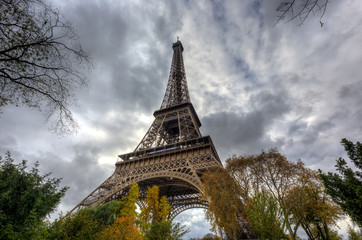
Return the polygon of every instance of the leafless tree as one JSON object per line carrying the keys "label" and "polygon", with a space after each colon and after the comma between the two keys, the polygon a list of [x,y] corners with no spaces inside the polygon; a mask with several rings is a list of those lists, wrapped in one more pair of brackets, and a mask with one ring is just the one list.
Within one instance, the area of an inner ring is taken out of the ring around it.
{"label": "leafless tree", "polygon": [[83,76],[84,69],[91,68],[91,59],[82,49],[77,35],[70,22],[61,15],[59,11],[43,0],[0,0],[0,109],[7,105],[23,105],[39,109],[44,114],[46,121],[51,120],[53,130],[58,133],[67,134],[77,129],[77,124],[69,108],[76,100],[75,90],[88,85],[88,81]]}
{"label": "leafless tree", "polygon": [[282,1],[279,5],[276,11],[280,13],[277,17],[277,21],[275,25],[282,21],[289,22],[295,20],[299,20],[299,25],[302,25],[305,21],[311,14],[316,16],[316,14],[320,15],[320,23],[322,28],[324,24],[322,21],[322,19],[326,11],[329,0],[288,0],[286,1]]}

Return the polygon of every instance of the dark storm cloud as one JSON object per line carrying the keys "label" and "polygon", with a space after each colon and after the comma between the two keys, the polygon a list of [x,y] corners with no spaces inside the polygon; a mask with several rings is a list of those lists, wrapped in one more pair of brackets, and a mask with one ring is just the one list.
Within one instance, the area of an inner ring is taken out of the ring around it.
{"label": "dark storm cloud", "polygon": [[249,114],[240,115],[236,113],[230,112],[218,112],[220,113],[211,114],[207,116],[203,117],[202,121],[206,129],[204,131],[215,137],[215,142],[223,148],[231,148],[234,146],[238,146],[244,143],[244,144],[254,142],[260,140],[264,135],[266,120],[261,112],[253,112]]}
{"label": "dark storm cloud", "polygon": [[267,133],[268,127],[277,119],[283,119],[283,117],[290,109],[288,102],[288,96],[285,92],[281,92],[273,94],[269,91],[261,91],[261,92],[251,96],[249,100],[253,108],[253,110],[247,113],[227,112],[220,112],[208,115],[202,118],[205,133],[212,136],[216,146],[217,147],[222,159],[233,154],[251,154],[259,152],[261,149],[265,149],[273,147],[278,147],[283,143],[283,139],[271,139]]}
{"label": "dark storm cloud", "polygon": [[359,81],[344,85],[339,91],[339,97],[342,99],[353,99],[357,101],[355,102],[361,102],[362,98],[362,93],[361,95],[362,89],[362,82],[360,79]]}
{"label": "dark storm cloud", "polygon": [[292,138],[293,137],[297,136],[301,138],[304,145],[313,145],[318,138],[319,135],[325,133],[329,131],[336,126],[333,122],[333,119],[328,119],[317,123],[308,125],[305,121],[300,120],[293,123],[289,124],[288,131],[288,136]]}
{"label": "dark storm cloud", "polygon": [[100,149],[94,146],[90,143],[84,142],[83,145],[77,145],[73,146],[74,156],[70,159],[66,159],[49,152],[40,153],[36,156],[28,156],[33,161],[37,160],[40,164],[40,168],[42,172],[52,172],[51,176],[55,177],[62,178],[61,186],[68,186],[69,189],[61,203],[69,210],[72,208],[83,199],[100,184],[109,177],[114,169],[114,166],[110,165],[99,165],[97,162],[100,156]]}
{"label": "dark storm cloud", "polygon": [[[354,141],[361,140],[362,123],[361,54],[361,5],[355,1],[347,5],[333,0],[328,7],[325,26],[321,29],[318,17],[312,17],[302,27],[296,27],[296,23],[274,25],[279,0],[261,1],[129,1],[64,0],[62,10],[78,31],[82,45],[94,59],[94,70],[87,75],[91,81],[90,89],[77,92],[79,99],[78,106],[71,107],[81,126],[79,134],[62,140],[51,134],[44,123],[40,113],[28,109],[7,107],[0,117],[0,151],[10,150],[17,159],[39,160],[43,172],[53,172],[54,176],[63,177],[63,184],[71,187],[60,210],[68,211],[112,173],[117,154],[134,149],[153,120],[152,112],[160,107],[168,78],[172,54],[171,44],[175,41],[178,33],[185,48],[184,57],[191,98],[203,125],[201,129],[205,136],[210,134],[223,161],[232,154],[252,154],[271,147],[278,147],[291,160],[301,159],[310,167],[331,171],[336,159],[344,153],[339,140],[344,137]],[[207,227],[199,212],[187,211],[182,219],[194,230],[189,237],[202,237]]]}
{"label": "dark storm cloud", "polygon": [[[93,88],[97,90],[96,98],[89,99],[86,104],[92,104],[93,100],[95,106],[106,111],[112,108],[122,111],[133,110],[149,111],[160,103],[162,96],[159,90],[167,81],[172,53],[171,44],[176,38],[173,33],[181,25],[175,3],[167,2],[160,4],[145,3],[141,5],[131,4],[110,4],[110,2],[88,1],[78,1],[65,7],[68,18],[72,19],[75,26],[79,31],[81,38],[85,40],[85,47],[94,58],[96,66],[101,67],[91,77]],[[103,78],[107,78],[106,84]],[[107,93],[102,95],[98,93]]]}
{"label": "dark storm cloud", "polygon": [[95,69],[88,75],[91,81],[90,91],[84,91],[80,94],[77,112],[85,123],[94,130],[102,132],[106,137],[95,140],[102,154],[110,155],[111,152],[121,153],[119,149],[133,149],[140,139],[135,139],[135,129],[142,129],[146,132],[148,125],[139,120],[140,114],[151,117],[153,111],[158,109],[161,103],[168,77],[172,54],[172,43],[177,38],[173,32],[181,25],[176,5],[172,1],[158,4],[148,3],[141,4],[143,5],[93,1],[70,2],[64,8],[66,15],[73,23],[84,43],[84,47],[94,59]]}
{"label": "dark storm cloud", "polygon": [[[110,2],[88,1],[77,1],[65,6],[67,17],[71,19],[77,29],[86,49],[94,59],[95,69],[89,75],[91,82],[90,92],[82,92],[79,99],[79,112],[84,123],[92,128],[88,130],[96,134],[89,141],[73,144],[70,150],[74,156],[70,159],[59,159],[48,163],[43,168],[50,169],[57,167],[56,162],[61,163],[57,170],[58,175],[63,176],[64,185],[71,186],[63,202],[67,207],[75,205],[110,175],[114,165],[106,166],[98,164],[102,156],[114,156],[114,161],[122,149],[133,149],[140,139],[135,139],[135,129],[149,127],[138,119],[140,113],[151,115],[160,105],[163,94],[161,90],[167,82],[172,53],[171,42],[176,38],[172,32],[179,26],[178,15],[173,3],[166,3],[158,5],[147,3],[142,5],[114,4]],[[49,158],[50,153],[45,153],[44,159]],[[99,130],[101,135],[97,136]]]}
{"label": "dark storm cloud", "polygon": [[49,132],[41,113],[40,114],[36,108],[19,107],[11,106],[7,106],[4,110],[0,117],[0,152],[1,154],[8,150],[12,152],[16,157],[22,157],[23,152],[30,148],[37,146],[42,146],[49,143],[47,139],[53,135]]}
{"label": "dark storm cloud", "polygon": [[134,137],[136,129],[144,129],[144,135],[147,129],[152,122],[148,123],[143,122],[139,120],[137,115],[135,115],[130,112],[127,112],[111,118],[101,118],[91,121],[93,127],[100,129],[103,131],[106,137],[102,139],[95,139],[97,146],[101,149],[101,153],[109,155],[111,153],[121,154],[120,149],[134,149],[140,140],[138,137]]}
{"label": "dark storm cloud", "polygon": [[288,135],[298,134],[303,131],[307,128],[307,123],[299,121],[296,121],[292,123],[288,126]]}
{"label": "dark storm cloud", "polygon": [[[17,164],[18,163],[27,159],[29,170],[37,160],[40,164],[40,168],[41,174],[52,172],[51,177],[62,178],[61,185],[70,187],[61,203],[66,205],[65,211],[69,210],[104,180],[111,172],[113,166],[99,165],[98,160],[100,156],[100,148],[96,142],[91,142],[84,140],[79,144],[74,142],[70,139],[57,139],[46,127],[43,123],[41,116],[38,112],[25,108],[8,107],[4,112],[0,127],[0,155],[4,155],[5,151],[10,151]],[[32,126],[24,129],[24,125]]]}
{"label": "dark storm cloud", "polygon": [[268,119],[272,120],[275,118],[280,117],[285,113],[289,111],[291,107],[290,106],[288,102],[289,98],[287,93],[282,91],[281,91],[274,93],[270,92],[272,91],[264,90],[257,94],[252,95],[249,101],[254,109],[256,110],[260,110],[267,118]]}

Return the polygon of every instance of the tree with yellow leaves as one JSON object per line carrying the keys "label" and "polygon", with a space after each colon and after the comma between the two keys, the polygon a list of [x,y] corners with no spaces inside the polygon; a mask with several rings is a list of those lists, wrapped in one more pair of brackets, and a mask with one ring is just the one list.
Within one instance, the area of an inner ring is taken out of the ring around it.
{"label": "tree with yellow leaves", "polygon": [[117,217],[112,225],[111,225],[103,230],[96,235],[96,239],[101,240],[141,240],[142,238],[142,234],[135,223],[135,218],[132,216],[124,216],[120,217]]}
{"label": "tree with yellow leaves", "polygon": [[342,209],[325,193],[325,189],[323,188],[323,184],[319,178],[317,172],[310,170],[313,174],[305,185],[301,186],[296,186],[289,191],[285,202],[291,214],[291,218],[295,223],[299,223],[310,239],[320,238],[323,239],[331,239],[330,233],[332,233],[330,228],[334,225],[343,213]]}
{"label": "tree with yellow leaves", "polygon": [[[220,168],[218,170],[205,173],[202,179],[204,184],[204,194],[210,205],[207,215],[214,229],[217,227],[227,235],[231,233],[230,239],[237,239],[235,233],[240,234],[240,229],[245,229],[236,224],[242,222],[246,226],[250,225],[260,238],[278,238],[275,234],[282,237],[282,233],[288,232],[291,239],[297,239],[297,230],[302,227],[306,232],[314,226],[318,234],[313,234],[325,239],[333,232],[329,229],[341,215],[341,209],[329,199],[323,192],[323,186],[315,171],[305,167],[302,161],[291,162],[275,148],[268,151],[262,151],[259,155],[241,156],[234,156],[226,161],[225,170]],[[310,213],[306,212],[315,209]]]}
{"label": "tree with yellow leaves", "polygon": [[171,210],[171,206],[168,205],[167,201],[165,196],[159,198],[159,187],[155,185],[150,188],[148,188],[147,195],[145,201],[144,200],[145,206],[141,212],[141,219],[146,223],[152,224],[157,221],[158,222],[165,221]]}
{"label": "tree with yellow leaves", "polygon": [[136,213],[137,204],[140,200],[139,195],[139,188],[137,183],[131,185],[127,195],[118,201],[114,201],[97,206],[85,208],[77,213],[63,217],[53,223],[49,230],[49,239],[74,239],[83,240],[81,239],[118,240],[175,240],[180,238],[188,232],[180,223],[174,224],[167,218],[171,210],[171,206],[167,202],[166,197],[159,197],[159,188],[156,186],[149,188],[146,197],[143,201],[145,206],[142,210],[141,214]]}
{"label": "tree with yellow leaves", "polygon": [[150,188],[148,188],[146,199],[144,201],[145,206],[141,211],[139,224],[141,229],[144,234],[145,240],[157,240],[161,239],[166,240],[175,240],[180,238],[190,230],[185,230],[183,225],[182,227],[180,223],[173,224],[168,218],[172,207],[168,204],[165,196],[159,197],[159,186],[153,186]]}
{"label": "tree with yellow leaves", "polygon": [[123,197],[119,202],[119,207],[116,211],[117,216],[123,217],[126,216],[132,216],[130,217],[136,218],[138,217],[138,213],[136,211],[137,207],[137,203],[139,200],[139,195],[140,195],[139,191],[139,187],[137,183],[133,183],[135,184],[132,184],[128,192],[127,196]]}
{"label": "tree with yellow leaves", "polygon": [[243,191],[239,187],[234,180],[224,168],[213,168],[202,175],[204,199],[209,201],[209,206],[206,212],[206,219],[211,222],[212,231],[219,232],[219,235],[227,235],[229,239],[234,239],[255,237],[246,219],[244,210],[245,208],[244,204],[240,196],[243,195]]}
{"label": "tree with yellow leaves", "polygon": [[115,239],[120,240],[141,240],[143,236],[141,232],[138,227],[137,222],[138,213],[136,211],[137,206],[136,205],[139,200],[139,188],[137,183],[133,183],[128,192],[127,196],[123,197],[119,202],[118,200],[118,206],[115,210],[114,215],[115,216],[114,223],[106,228],[102,231],[97,234],[96,238],[100,240],[111,240]]}

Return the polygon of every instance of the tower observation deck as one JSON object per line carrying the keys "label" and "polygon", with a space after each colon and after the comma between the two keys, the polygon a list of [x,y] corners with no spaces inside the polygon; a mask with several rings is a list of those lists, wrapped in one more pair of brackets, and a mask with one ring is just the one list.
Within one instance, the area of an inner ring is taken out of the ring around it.
{"label": "tower observation deck", "polygon": [[171,218],[190,208],[208,208],[208,203],[200,199],[202,192],[201,177],[206,170],[213,167],[223,167],[210,136],[202,136],[200,132],[201,123],[191,102],[188,89],[183,58],[184,47],[178,39],[172,46],[173,54],[168,82],[163,100],[160,108],[153,113],[155,119],[142,139],[133,152],[121,154],[116,164],[114,173],[78,204],[72,211],[88,206],[93,206],[121,198],[126,195],[131,184],[138,183],[140,190],[141,200],[139,204],[142,208],[142,200],[146,195],[147,188],[155,185],[159,186],[161,196],[166,196],[167,201],[172,207]]}

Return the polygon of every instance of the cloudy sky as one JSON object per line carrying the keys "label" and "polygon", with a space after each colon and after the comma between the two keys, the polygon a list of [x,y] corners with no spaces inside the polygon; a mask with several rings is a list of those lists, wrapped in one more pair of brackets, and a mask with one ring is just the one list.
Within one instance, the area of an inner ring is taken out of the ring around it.
{"label": "cloudy sky", "polygon": [[[63,178],[62,184],[70,187],[59,208],[63,212],[70,210],[113,172],[117,154],[133,151],[153,121],[152,113],[160,107],[168,79],[172,55],[172,44],[178,35],[184,46],[184,60],[191,100],[202,122],[201,133],[211,136],[223,161],[233,154],[254,154],[275,146],[293,162],[300,158],[309,168],[333,171],[336,158],[346,155],[339,141],[344,137],[353,141],[361,141],[362,121],[362,2],[358,0],[330,1],[321,27],[318,15],[312,16],[300,27],[297,21],[275,25],[279,0],[267,1],[173,1],[67,0],[60,3],[54,2],[77,29],[84,49],[94,58],[94,69],[86,74],[91,83],[89,88],[77,92],[79,102],[71,108],[81,128],[76,135],[61,137],[50,132],[41,113],[31,109],[7,106],[0,116],[0,153],[10,150],[17,160],[26,159],[32,162],[39,161],[42,172],[53,172],[53,176]],[[209,231],[209,224],[204,221],[203,210],[189,210],[179,216],[192,231],[186,237],[201,237]]]}

